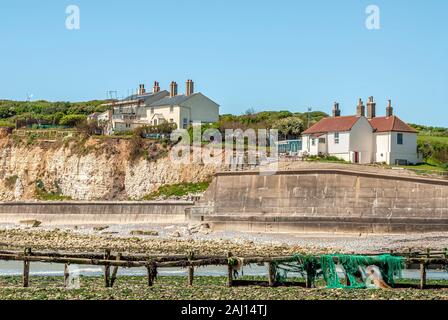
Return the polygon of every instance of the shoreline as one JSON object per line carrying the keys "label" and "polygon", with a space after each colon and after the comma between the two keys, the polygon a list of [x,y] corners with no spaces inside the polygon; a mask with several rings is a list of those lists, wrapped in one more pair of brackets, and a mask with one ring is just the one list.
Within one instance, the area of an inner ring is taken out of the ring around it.
{"label": "shoreline", "polygon": [[[80,277],[80,287],[76,289],[67,289],[63,287],[63,277],[30,277],[30,288],[21,288],[21,277],[0,277],[0,300],[142,300],[277,300],[405,300],[448,300],[448,294],[447,281],[427,281],[431,288],[423,290],[415,289],[417,281],[403,280],[397,283],[397,288],[392,290],[360,289],[351,290],[329,289],[320,286],[314,289],[303,289],[303,282],[300,278],[293,279],[300,282],[294,285],[271,287],[265,287],[264,285],[250,286],[226,287],[226,277],[196,277],[193,286],[186,286],[186,277],[159,277],[153,287],[148,288],[145,277],[129,277],[123,276],[118,278],[113,288],[105,288],[102,278]],[[265,278],[255,277],[245,277],[247,278],[265,281]]]}
{"label": "shoreline", "polygon": [[324,254],[329,253],[357,253],[370,252],[374,253],[396,251],[406,251],[410,248],[415,249],[443,249],[448,247],[448,233],[433,233],[398,235],[346,234],[322,233],[283,234],[267,233],[251,233],[232,231],[214,231],[205,225],[190,225],[183,223],[177,224],[122,224],[98,225],[99,224],[45,226],[34,228],[12,224],[0,224],[0,247],[11,248],[24,248],[28,247],[44,250],[70,250],[93,251],[108,248],[115,251],[143,253],[184,254],[190,251],[206,254],[223,254],[229,251],[236,255],[286,255],[300,253]]}

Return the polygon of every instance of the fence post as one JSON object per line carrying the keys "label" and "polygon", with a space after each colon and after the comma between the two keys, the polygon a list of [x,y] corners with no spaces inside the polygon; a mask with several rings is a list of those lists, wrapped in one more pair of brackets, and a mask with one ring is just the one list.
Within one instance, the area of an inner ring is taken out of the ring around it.
{"label": "fence post", "polygon": [[[193,285],[194,275],[194,267],[190,265],[189,267],[188,265],[188,285],[191,286]],[[188,259],[190,263],[194,258],[194,253],[192,250],[190,253],[189,251]]]}
{"label": "fence post", "polygon": [[150,287],[154,285],[154,281],[157,275],[157,266],[155,262],[153,261],[149,261],[147,267],[148,286],[150,286]]}
{"label": "fence post", "polygon": [[[105,287],[108,288],[110,287],[110,265],[108,264],[106,264],[104,268],[104,275]],[[109,260],[110,258],[111,250],[106,248],[104,258],[105,260]]]}
{"label": "fence post", "polygon": [[64,265],[64,287],[67,288],[68,288],[69,284],[69,267],[67,263],[65,264]]}
{"label": "fence post", "polygon": [[425,262],[421,262],[420,265],[420,289],[425,289],[426,285],[426,264]]}
{"label": "fence post", "polygon": [[[110,281],[110,287],[114,287],[113,286],[116,280],[117,276],[118,268],[120,267],[116,266],[113,268],[112,275]],[[116,259],[116,261],[120,261],[121,259],[121,253],[118,253]]]}
{"label": "fence post", "polygon": [[28,254],[31,254],[31,248],[26,248],[24,251],[24,260],[23,279],[23,286],[24,288],[28,288],[29,286],[29,279],[30,263],[26,258]]}
{"label": "fence post", "polygon": [[269,286],[272,287],[276,285],[276,266],[273,262],[269,262],[268,265],[268,274]]}
{"label": "fence post", "polygon": [[228,258],[228,274],[227,285],[228,287],[232,287],[233,285],[233,264],[232,266],[231,261],[232,253],[230,252],[229,251],[227,256]]}

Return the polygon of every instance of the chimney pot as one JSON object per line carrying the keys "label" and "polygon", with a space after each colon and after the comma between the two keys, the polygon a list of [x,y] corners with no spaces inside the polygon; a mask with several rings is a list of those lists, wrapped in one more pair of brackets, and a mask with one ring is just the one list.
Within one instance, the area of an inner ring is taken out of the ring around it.
{"label": "chimney pot", "polygon": [[139,86],[138,95],[142,95],[146,93],[144,84],[140,84]]}
{"label": "chimney pot", "polygon": [[155,81],[154,80],[153,93],[157,93],[160,92],[160,87],[159,82]]}
{"label": "chimney pot", "polygon": [[339,103],[335,102],[334,104],[333,111],[333,117],[340,117],[341,113],[340,109],[339,108]]}
{"label": "chimney pot", "polygon": [[365,107],[363,103],[362,99],[359,99],[358,105],[357,108],[357,116],[365,116]]}
{"label": "chimney pot", "polygon": [[393,109],[391,100],[388,100],[388,105],[386,109],[386,117],[392,117],[393,115]]}
{"label": "chimney pot", "polygon": [[187,79],[186,86],[186,95],[188,96],[193,94],[194,92],[194,83],[190,78],[188,81]]}
{"label": "chimney pot", "polygon": [[370,119],[375,118],[376,116],[376,103],[374,101],[374,97],[372,96],[370,96],[367,105],[367,118]]}
{"label": "chimney pot", "polygon": [[178,86],[176,82],[172,81],[170,87],[170,97],[174,97],[178,95]]}

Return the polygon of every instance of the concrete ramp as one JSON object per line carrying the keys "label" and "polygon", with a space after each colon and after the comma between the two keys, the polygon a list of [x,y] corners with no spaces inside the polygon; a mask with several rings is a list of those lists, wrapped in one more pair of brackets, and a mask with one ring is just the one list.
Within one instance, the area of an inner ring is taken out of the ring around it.
{"label": "concrete ramp", "polygon": [[263,176],[256,172],[228,172],[218,173],[206,194],[198,206],[191,208],[190,218],[209,222],[215,229],[240,230],[259,232],[352,232],[375,233],[403,233],[441,231],[448,231],[448,180],[337,169],[305,169],[292,171],[282,171],[270,176]]}

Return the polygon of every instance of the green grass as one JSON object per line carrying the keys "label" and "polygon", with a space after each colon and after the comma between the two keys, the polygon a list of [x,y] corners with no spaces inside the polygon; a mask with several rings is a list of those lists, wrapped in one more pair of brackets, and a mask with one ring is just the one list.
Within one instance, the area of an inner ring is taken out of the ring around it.
{"label": "green grass", "polygon": [[[405,280],[399,283],[407,284],[406,288],[390,290],[353,289],[349,290],[338,289],[332,290],[324,288],[320,283],[316,289],[303,289],[303,279],[291,279],[299,282],[297,286],[281,286],[272,288],[258,285],[252,286],[226,287],[226,277],[194,277],[194,286],[188,286],[186,277],[159,277],[153,287],[148,287],[146,277],[119,276],[113,288],[105,288],[103,277],[80,277],[80,289],[64,289],[62,277],[30,277],[30,288],[21,288],[22,277],[0,277],[0,300],[7,300],[199,300],[203,299],[212,300],[232,300],[236,299],[247,300],[369,300],[409,299],[418,300],[448,299],[448,288],[434,288],[426,290],[419,290],[408,286],[416,286],[419,281],[411,280]],[[428,281],[428,285],[447,285],[448,281]],[[266,277],[249,277],[259,281],[266,281]]]}
{"label": "green grass", "polygon": [[312,155],[307,158],[308,161],[318,161],[323,162],[340,163],[348,163],[348,162],[335,156],[323,156],[325,157],[316,156]]}
{"label": "green grass", "polygon": [[419,135],[418,138],[418,142],[423,141],[436,142],[446,144],[448,145],[448,137],[446,136],[433,136],[423,135]]}
{"label": "green grass", "polygon": [[210,183],[209,180],[205,182],[193,183],[183,183],[172,185],[166,185],[159,188],[159,190],[145,196],[144,196],[142,200],[154,200],[160,198],[180,197],[185,196],[189,194],[203,192],[207,189]]}
{"label": "green grass", "polygon": [[448,167],[446,167],[430,159],[425,163],[415,165],[401,166],[400,167],[412,170],[418,172],[429,173],[433,172],[434,173],[441,173],[448,172]]}

